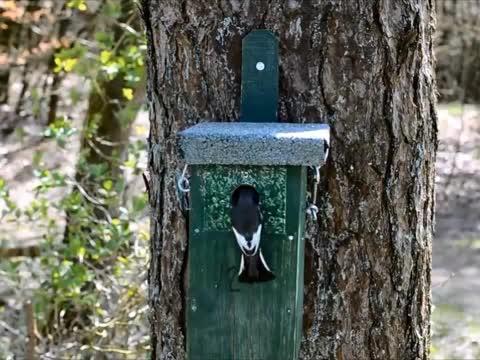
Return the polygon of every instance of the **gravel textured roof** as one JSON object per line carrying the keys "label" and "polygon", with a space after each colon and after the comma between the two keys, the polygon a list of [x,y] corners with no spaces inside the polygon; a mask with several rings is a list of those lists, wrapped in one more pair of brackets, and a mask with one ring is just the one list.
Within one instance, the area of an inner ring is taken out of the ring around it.
{"label": "gravel textured roof", "polygon": [[179,133],[179,144],[187,164],[277,165],[308,165],[319,166],[323,164],[325,160],[329,143],[329,126],[325,124],[271,123],[227,122],[204,122],[189,128]]}

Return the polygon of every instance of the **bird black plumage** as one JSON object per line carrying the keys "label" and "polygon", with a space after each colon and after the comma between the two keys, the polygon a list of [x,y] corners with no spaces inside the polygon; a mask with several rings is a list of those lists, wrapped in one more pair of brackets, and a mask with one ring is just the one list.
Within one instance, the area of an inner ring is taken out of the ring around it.
{"label": "bird black plumage", "polygon": [[252,186],[242,185],[235,190],[232,197],[232,209],[231,213],[232,227],[237,243],[242,253],[239,274],[239,281],[249,283],[273,280],[275,277],[264,259],[260,246],[262,226],[262,217],[260,209],[258,192]]}

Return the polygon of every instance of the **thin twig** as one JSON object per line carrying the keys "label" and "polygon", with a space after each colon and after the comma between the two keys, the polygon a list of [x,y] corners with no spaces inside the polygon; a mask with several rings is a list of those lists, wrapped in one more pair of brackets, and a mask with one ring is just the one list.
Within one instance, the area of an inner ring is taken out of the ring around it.
{"label": "thin twig", "polygon": [[[461,81],[461,94],[459,98],[461,105],[462,112],[461,113],[461,126],[460,133],[458,136],[454,151],[454,155],[450,171],[448,176],[444,187],[445,201],[447,202],[449,197],[448,193],[448,189],[450,185],[453,178],[454,172],[456,172],[457,164],[457,156],[461,149],[462,145],[461,140],[464,131],[465,123],[465,109],[466,95],[467,71],[466,72],[467,65],[467,61],[465,56],[463,56],[462,68]],[[463,52],[465,52],[465,43],[463,43]]]}
{"label": "thin twig", "polygon": [[95,205],[104,205],[104,202],[88,194],[86,190],[76,181],[72,180],[68,180],[65,182],[69,185],[72,185],[76,187],[85,198],[90,202]]}
{"label": "thin twig", "polygon": [[439,282],[435,284],[432,284],[432,288],[439,288],[444,287],[454,276],[455,278],[455,273],[453,272],[451,272],[447,278],[448,279]]}
{"label": "thin twig", "polygon": [[94,142],[89,139],[86,140],[86,141],[95,152],[97,154],[103,159],[107,161],[119,164],[123,163],[117,159],[117,158],[109,156],[103,153],[94,143]]}
{"label": "thin twig", "polygon": [[143,172],[142,174],[142,178],[143,178],[146,190],[148,197],[149,201],[151,198],[151,194],[149,180],[149,174],[147,172]]}
{"label": "thin twig", "polygon": [[36,344],[36,336],[37,332],[36,327],[36,321],[34,313],[33,305],[32,305],[31,301],[27,301],[24,305],[24,309],[25,313],[27,329],[27,344],[25,352],[25,356],[27,360],[33,360],[37,359],[35,350]]}
{"label": "thin twig", "polygon": [[22,334],[17,330],[8,325],[7,323],[1,320],[0,321],[0,326],[1,326],[5,329],[12,333],[14,335],[18,337],[20,337]]}
{"label": "thin twig", "polygon": [[97,136],[95,136],[95,141],[101,144],[106,146],[115,147],[129,144],[129,141],[120,141],[114,142],[106,140],[104,138]]}
{"label": "thin twig", "polygon": [[121,349],[111,348],[101,348],[97,346],[93,345],[90,348],[94,350],[99,352],[116,353],[120,354],[129,355],[135,354],[135,352],[130,350]]}
{"label": "thin twig", "polygon": [[95,208],[100,210],[105,216],[106,220],[110,223],[112,222],[112,219],[110,214],[107,209],[103,206],[105,204],[102,200],[95,198],[91,195],[90,196],[87,192],[77,181],[73,180],[68,180],[65,182],[69,185],[72,185],[76,187],[84,197],[86,199],[94,205],[95,205]]}
{"label": "thin twig", "polygon": [[[116,54],[118,50],[122,44],[127,35],[127,33],[128,32],[124,31],[121,36],[120,38],[114,46],[113,50],[112,51],[113,54]],[[124,26],[128,26],[130,29],[134,29],[129,26],[137,16],[136,12],[134,12],[125,23],[121,24]]]}
{"label": "thin twig", "polygon": [[465,112],[465,105],[462,101],[461,107],[462,111],[460,120],[461,122],[460,126],[461,126],[458,136],[455,143],[454,150],[453,158],[451,163],[450,170],[447,176],[444,187],[444,191],[445,201],[448,201],[449,196],[448,194],[448,190],[450,186],[457,169],[457,158],[462,146],[462,137],[464,132],[465,124],[464,114]]}

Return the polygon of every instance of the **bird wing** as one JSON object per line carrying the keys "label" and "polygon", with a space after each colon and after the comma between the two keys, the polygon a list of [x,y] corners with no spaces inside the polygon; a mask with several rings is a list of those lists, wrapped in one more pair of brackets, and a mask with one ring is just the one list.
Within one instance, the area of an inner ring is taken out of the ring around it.
{"label": "bird wing", "polygon": [[240,275],[244,270],[244,262],[243,253],[241,256],[241,260],[240,269],[238,275],[239,277]]}
{"label": "bird wing", "polygon": [[[271,272],[271,271],[266,262],[261,251],[261,249],[259,253],[260,259],[264,267],[270,272]],[[243,267],[243,255],[242,257],[242,269]]]}
{"label": "bird wing", "polygon": [[232,227],[237,243],[240,248],[245,255],[246,255],[244,248],[248,249],[247,244],[247,242],[244,236],[239,233],[234,227]]}
{"label": "bird wing", "polygon": [[260,244],[261,236],[262,224],[259,224],[259,225],[256,232],[253,234],[252,239],[252,243],[254,247],[254,254],[256,254],[258,250]]}

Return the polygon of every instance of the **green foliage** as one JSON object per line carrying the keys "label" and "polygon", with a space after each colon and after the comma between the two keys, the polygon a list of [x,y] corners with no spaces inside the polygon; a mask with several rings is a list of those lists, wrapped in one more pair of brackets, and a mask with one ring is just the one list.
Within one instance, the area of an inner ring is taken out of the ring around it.
{"label": "green foliage", "polygon": [[87,5],[86,0],[69,0],[67,3],[67,7],[77,9],[81,11],[86,11],[87,9]]}
{"label": "green foliage", "polygon": [[[50,168],[42,152],[35,153],[33,160],[36,199],[30,203],[18,206],[11,200],[7,182],[0,177],[0,218],[7,217],[19,224],[39,221],[43,224],[42,233],[41,253],[38,263],[38,273],[42,274],[38,287],[32,290],[31,297],[34,301],[36,318],[42,337],[52,343],[60,344],[69,337],[78,343],[70,352],[87,357],[106,351],[97,344],[108,344],[107,338],[113,338],[124,332],[125,324],[138,324],[146,315],[145,283],[138,275],[146,270],[148,233],[145,220],[146,194],[140,192],[129,201],[124,200],[129,181],[112,171],[112,164],[131,177],[139,175],[143,170],[140,163],[145,156],[146,147],[143,141],[128,144],[126,153],[114,151],[102,161],[92,162],[89,157],[90,148],[81,150],[76,166],[77,176]],[[138,111],[138,105],[133,101],[142,80],[145,45],[143,34],[131,26],[137,15],[133,6],[130,12],[125,12],[119,0],[104,0],[96,19],[98,29],[92,40],[76,42],[72,47],[59,49],[55,55],[55,73],[73,73],[89,83],[105,102],[111,101],[101,85],[115,79],[122,79],[121,101],[116,100],[116,115],[124,126],[130,126]],[[68,117],[58,117],[44,130],[43,137],[55,141],[61,152],[79,131]],[[80,136],[85,143],[107,144],[115,150],[125,144],[109,143],[109,139],[99,136],[102,115],[98,112],[86,120]],[[17,258],[0,264],[0,274],[13,283],[19,283],[17,270],[22,263]],[[86,12],[91,10],[86,0],[69,0],[66,6],[76,11]],[[145,339],[137,340],[138,355],[148,350]],[[78,91],[66,93],[74,104],[82,100]],[[66,231],[63,222],[51,209],[55,209],[66,215]],[[136,353],[129,349],[117,349],[124,345],[117,342],[115,353]],[[65,194],[52,200],[52,192]]]}
{"label": "green foliage", "polygon": [[72,136],[77,130],[76,128],[72,126],[72,121],[64,117],[57,119],[48,126],[44,132],[43,135],[48,138],[52,138],[56,140],[58,145],[63,148],[65,145],[68,138]]}
{"label": "green foliage", "polygon": [[10,213],[14,213],[17,208],[16,204],[13,201],[10,196],[9,190],[6,182],[5,179],[4,179],[0,177],[0,209],[1,211],[0,218],[2,218],[6,215]]}
{"label": "green foliage", "polygon": [[[142,78],[146,45],[145,39],[142,33],[134,29],[129,22],[133,21],[137,16],[133,5],[128,18],[123,22],[126,14],[122,11],[120,0],[106,0],[103,5],[99,17],[99,23],[105,22],[107,28],[97,30],[94,35],[95,42],[77,43],[72,47],[62,49],[55,54],[55,72],[74,72],[80,75],[93,80],[98,83],[103,79],[111,80],[118,76],[122,77],[130,87],[125,89],[127,99],[131,100],[133,93],[133,87],[140,82]],[[88,9],[85,0],[70,0],[67,5],[72,8],[84,11]],[[113,26],[118,26],[122,32],[120,36],[115,36],[115,31],[111,31]]]}
{"label": "green foliage", "polygon": [[55,66],[54,71],[57,72],[65,71],[66,72],[70,72],[74,70],[78,64],[79,60],[84,58],[87,51],[84,45],[77,44],[71,48],[64,48],[59,51],[55,54],[55,60],[54,58]]}
{"label": "green foliage", "polygon": [[[69,175],[56,170],[47,169],[42,156],[38,156],[34,172],[37,180],[37,198],[20,210],[10,199],[6,181],[0,178],[0,199],[10,205],[3,211],[20,224],[38,221],[44,223],[42,249],[38,264],[42,274],[41,282],[31,295],[34,300],[36,319],[42,336],[58,342],[75,332],[79,347],[91,344],[85,350],[96,354],[95,344],[113,336],[118,330],[118,324],[137,324],[145,321],[146,311],[145,284],[137,275],[142,272],[146,273],[148,257],[148,232],[144,214],[147,203],[146,193],[137,193],[128,203],[120,205],[118,201],[128,184],[122,179],[116,179],[97,167],[92,168],[91,173],[95,173],[101,181],[90,192]],[[0,275],[8,278],[11,283],[19,283],[18,268],[25,260],[14,259],[1,262]],[[134,170],[140,169],[139,161],[145,154],[145,148],[135,143],[129,147],[129,161]],[[68,214],[68,235],[63,239],[62,226],[51,212],[52,207]],[[73,188],[55,201],[51,200],[51,191],[68,187]],[[146,335],[133,353],[142,355],[148,348]],[[140,243],[144,245],[135,251],[130,250]],[[114,304],[110,303],[112,296],[120,300]]]}

